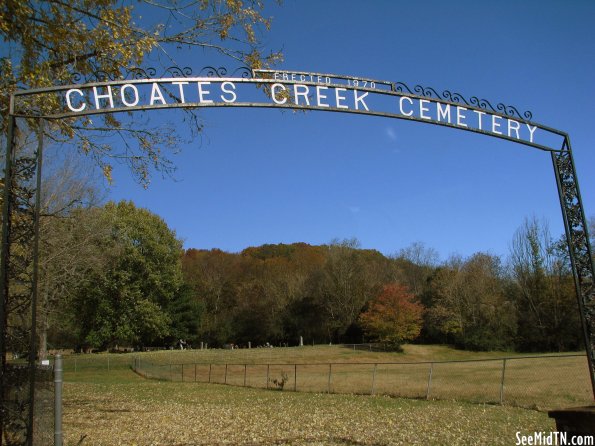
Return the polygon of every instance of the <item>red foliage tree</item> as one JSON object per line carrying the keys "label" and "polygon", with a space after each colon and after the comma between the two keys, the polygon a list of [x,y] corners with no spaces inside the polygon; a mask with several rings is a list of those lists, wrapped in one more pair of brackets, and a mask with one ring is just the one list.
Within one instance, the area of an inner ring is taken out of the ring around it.
{"label": "red foliage tree", "polygon": [[367,310],[360,315],[360,321],[366,333],[378,341],[386,343],[398,349],[403,342],[415,339],[420,333],[423,322],[422,316],[424,311],[423,305],[414,301],[415,297],[408,290],[406,286],[394,283],[385,285],[379,295],[371,301]]}

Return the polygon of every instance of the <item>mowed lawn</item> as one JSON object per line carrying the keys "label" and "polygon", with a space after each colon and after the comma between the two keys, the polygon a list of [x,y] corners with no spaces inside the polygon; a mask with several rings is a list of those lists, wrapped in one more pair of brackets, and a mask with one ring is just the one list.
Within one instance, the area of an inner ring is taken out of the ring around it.
{"label": "mowed lawn", "polygon": [[[545,412],[492,404],[477,404],[447,400],[428,401],[381,396],[317,393],[270,390],[215,384],[145,380],[129,370],[131,355],[95,355],[92,359],[78,357],[76,373],[73,367],[73,358],[66,358],[64,396],[64,436],[66,445],[161,445],[165,446],[198,445],[436,445],[466,444],[507,445],[516,443],[518,435],[555,431],[555,424]],[[301,349],[302,362],[310,362],[317,358],[338,361],[337,355],[347,361],[386,360],[386,355],[370,352],[349,352],[340,348],[321,350],[314,348],[309,352]],[[300,361],[295,349],[252,350],[254,351],[219,351],[220,355],[236,355],[233,360],[244,354],[242,363],[255,354],[254,362],[271,359],[288,362]],[[154,359],[160,356],[162,360],[188,362],[193,355],[194,361],[201,352],[165,352],[150,354]],[[440,349],[415,349],[410,354],[424,360],[427,354],[446,357],[459,354]],[[210,361],[218,360],[216,351],[209,351]]]}

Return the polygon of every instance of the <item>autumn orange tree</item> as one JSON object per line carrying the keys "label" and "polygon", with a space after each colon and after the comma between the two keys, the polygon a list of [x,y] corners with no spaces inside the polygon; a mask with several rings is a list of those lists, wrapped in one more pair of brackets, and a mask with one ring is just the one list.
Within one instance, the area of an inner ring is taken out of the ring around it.
{"label": "autumn orange tree", "polygon": [[394,348],[399,349],[403,342],[415,339],[419,334],[422,328],[424,307],[419,303],[415,302],[415,296],[408,291],[407,287],[396,283],[384,285],[380,294],[370,302],[368,309],[360,315],[360,321],[366,333],[378,341],[385,343]]}

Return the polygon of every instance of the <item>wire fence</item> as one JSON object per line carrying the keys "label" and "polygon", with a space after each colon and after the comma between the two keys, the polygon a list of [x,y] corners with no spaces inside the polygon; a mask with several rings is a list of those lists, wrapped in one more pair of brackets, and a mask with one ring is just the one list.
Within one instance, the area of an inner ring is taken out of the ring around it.
{"label": "wire fence", "polygon": [[592,404],[593,398],[585,355],[550,355],[546,356],[510,357],[495,359],[398,363],[367,362],[363,363],[260,363],[186,363],[154,364],[139,356],[134,358],[132,367],[135,372],[147,378],[172,381],[211,383],[279,390],[309,392],[384,395],[421,399],[444,399],[493,404],[503,404],[544,410],[572,405]]}
{"label": "wire fence", "polygon": [[[4,393],[2,397],[3,424],[2,428],[3,444],[10,445],[26,444],[29,423],[30,405],[30,376],[31,370],[27,364],[7,364],[4,375]],[[49,366],[38,366],[35,370],[35,381],[32,444],[36,446],[43,446],[52,444],[54,433],[54,393],[53,368]]]}

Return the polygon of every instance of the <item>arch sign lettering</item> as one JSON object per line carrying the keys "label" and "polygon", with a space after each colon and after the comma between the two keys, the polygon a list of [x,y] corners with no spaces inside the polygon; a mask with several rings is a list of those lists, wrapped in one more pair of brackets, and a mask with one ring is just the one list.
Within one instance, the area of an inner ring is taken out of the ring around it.
{"label": "arch sign lettering", "polygon": [[[419,122],[491,136],[549,152],[552,160],[565,228],[594,395],[595,391],[595,297],[593,258],[568,134],[533,121],[532,113],[502,103],[494,104],[477,96],[468,98],[447,90],[440,93],[433,88],[417,85],[411,88],[405,83],[367,79],[358,77],[296,71],[254,70],[242,67],[230,74],[223,68],[205,67],[199,76],[192,76],[192,69],[172,67],[159,77],[154,69],[132,71],[118,79],[96,77],[91,80],[74,76],[72,85],[18,91],[11,95],[5,177],[9,186],[4,189],[2,241],[0,313],[6,314],[5,303],[12,291],[10,246],[13,242],[9,217],[16,208],[11,206],[12,178],[15,169],[12,156],[15,123],[17,118],[36,119],[40,122],[100,114],[176,108],[211,108],[222,107],[296,109],[368,115]],[[0,354],[5,352],[5,317],[0,317]],[[35,318],[36,281],[36,262],[31,284],[32,313]],[[30,162],[40,179],[42,145],[40,141],[37,159]],[[33,111],[29,106],[31,97],[42,98],[43,109]],[[31,259],[37,262],[37,248],[34,244]],[[35,228],[39,218],[38,209],[33,218]],[[33,347],[35,333],[31,335]]]}
{"label": "arch sign lettering", "polygon": [[213,68],[203,77],[174,77],[123,79],[15,92],[11,112],[15,116],[31,116],[31,112],[26,108],[28,96],[47,96],[48,109],[39,112],[37,118],[58,119],[97,114],[139,110],[173,108],[232,107],[287,108],[361,114],[423,122],[489,135],[549,151],[559,151],[566,134],[557,130],[531,122],[532,112],[519,112],[515,107],[502,104],[493,105],[487,100],[474,97],[467,100],[461,95],[447,91],[440,95],[433,88],[418,86],[411,89],[405,84],[330,74],[244,69],[241,77],[226,77],[227,71]]}

